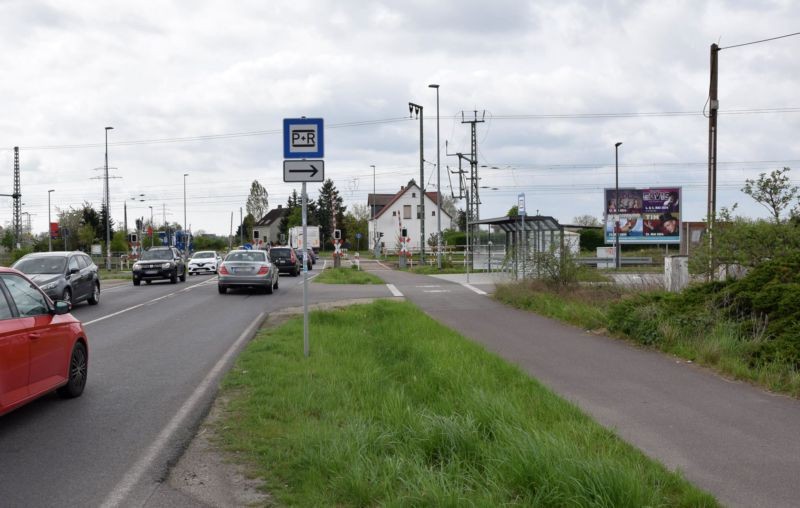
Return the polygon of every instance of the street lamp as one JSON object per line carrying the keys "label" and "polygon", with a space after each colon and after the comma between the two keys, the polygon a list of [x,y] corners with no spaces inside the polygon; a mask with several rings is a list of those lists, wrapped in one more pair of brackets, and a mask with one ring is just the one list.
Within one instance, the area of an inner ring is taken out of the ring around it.
{"label": "street lamp", "polygon": [[420,180],[419,184],[420,190],[420,263],[424,265],[425,259],[425,217],[424,196],[425,198],[424,171],[423,132],[423,106],[409,102],[409,110],[411,115],[417,115],[420,127]]}
{"label": "street lamp", "polygon": [[51,219],[51,193],[55,191],[52,189],[48,191],[48,248],[49,252],[52,252],[52,242]]}
{"label": "street lamp", "polygon": [[373,244],[375,243],[378,235],[376,225],[374,220],[375,218],[375,205],[376,195],[375,197],[376,189],[376,165],[371,165],[373,172],[373,187],[372,202],[370,210],[371,212],[371,218],[373,229]]}
{"label": "street lamp", "polygon": [[620,254],[619,233],[620,227],[619,212],[620,208],[619,203],[619,191],[618,168],[618,149],[622,142],[617,142],[615,145],[615,266],[618,271],[620,268]]}
{"label": "street lamp", "polygon": [[441,260],[441,190],[440,167],[440,144],[439,133],[440,129],[439,100],[439,84],[430,84],[428,87],[436,89],[436,102],[437,124],[437,268],[442,269]]}
{"label": "street lamp", "polygon": [[108,161],[108,131],[115,129],[108,125],[105,129],[105,161],[104,172],[105,176],[106,218],[106,269],[110,270],[111,268],[110,230],[110,201],[109,184]]}
{"label": "street lamp", "polygon": [[184,231],[184,252],[188,251],[188,235],[187,237],[188,227],[186,211],[186,178],[189,174],[184,172],[183,176],[184,184],[184,223],[183,227]]}
{"label": "street lamp", "polygon": [[151,234],[151,248],[153,247],[154,241],[154,235],[155,233],[153,220],[153,206],[149,205],[147,206],[150,208],[151,216],[150,228]]}

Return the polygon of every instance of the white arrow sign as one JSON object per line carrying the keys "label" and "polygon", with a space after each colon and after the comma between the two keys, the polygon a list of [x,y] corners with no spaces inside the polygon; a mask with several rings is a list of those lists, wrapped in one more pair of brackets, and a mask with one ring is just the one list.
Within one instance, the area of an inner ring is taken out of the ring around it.
{"label": "white arrow sign", "polygon": [[284,160],[284,182],[324,182],[324,160]]}

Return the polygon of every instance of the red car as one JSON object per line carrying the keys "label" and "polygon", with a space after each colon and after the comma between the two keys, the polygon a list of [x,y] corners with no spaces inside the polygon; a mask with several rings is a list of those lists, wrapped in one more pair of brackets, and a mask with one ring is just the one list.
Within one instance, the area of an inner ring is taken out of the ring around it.
{"label": "red car", "polygon": [[88,345],[85,332],[81,323],[69,313],[69,304],[63,301],[52,302],[37,286],[21,273],[9,268],[0,268],[0,416],[54,390],[66,398],[79,397],[85,388],[88,363]]}

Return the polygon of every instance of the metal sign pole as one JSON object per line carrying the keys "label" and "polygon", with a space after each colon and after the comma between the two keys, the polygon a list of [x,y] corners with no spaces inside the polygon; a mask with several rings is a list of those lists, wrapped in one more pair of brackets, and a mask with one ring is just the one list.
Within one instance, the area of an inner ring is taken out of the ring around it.
{"label": "metal sign pole", "polygon": [[306,260],[308,259],[307,248],[308,242],[304,241],[307,237],[307,203],[306,182],[302,182],[302,216],[303,246],[302,245],[303,253],[303,312],[304,316],[303,320],[304,324],[304,353],[305,357],[309,357],[309,327],[308,304],[308,272],[307,270],[308,264]]}

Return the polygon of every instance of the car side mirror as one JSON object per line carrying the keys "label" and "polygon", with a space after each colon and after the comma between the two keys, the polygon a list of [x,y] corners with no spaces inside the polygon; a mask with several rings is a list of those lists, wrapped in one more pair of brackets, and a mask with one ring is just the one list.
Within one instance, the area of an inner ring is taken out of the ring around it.
{"label": "car side mirror", "polygon": [[69,271],[69,273],[70,275],[75,274],[80,272],[79,268],[71,268]]}
{"label": "car side mirror", "polygon": [[62,315],[66,314],[70,312],[70,308],[69,304],[65,301],[60,300],[55,302],[54,307],[54,315]]}

